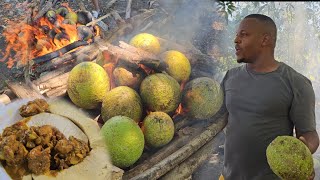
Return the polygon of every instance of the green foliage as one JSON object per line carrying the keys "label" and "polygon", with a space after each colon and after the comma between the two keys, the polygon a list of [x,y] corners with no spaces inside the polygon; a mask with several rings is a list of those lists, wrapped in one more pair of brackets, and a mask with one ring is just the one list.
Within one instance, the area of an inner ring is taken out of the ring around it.
{"label": "green foliage", "polygon": [[218,3],[217,7],[218,11],[219,12],[224,16],[225,16],[227,23],[228,21],[228,17],[231,16],[232,16],[232,14],[236,9],[235,4],[234,6],[234,2],[230,1],[217,1]]}

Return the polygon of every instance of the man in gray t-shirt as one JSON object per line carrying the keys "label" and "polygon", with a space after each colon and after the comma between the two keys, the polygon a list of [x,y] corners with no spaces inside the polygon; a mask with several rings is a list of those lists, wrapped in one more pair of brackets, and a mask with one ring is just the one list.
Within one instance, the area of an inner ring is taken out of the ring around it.
{"label": "man in gray t-shirt", "polygon": [[228,112],[228,123],[226,129],[225,154],[223,173],[224,179],[229,180],[268,180],[279,179],[272,171],[267,163],[266,154],[266,149],[270,142],[278,136],[283,135],[289,135],[293,136],[293,129],[295,129],[296,137],[305,143],[312,153],[316,151],[319,145],[319,138],[316,131],[315,114],[315,96],[311,81],[284,63],[274,60],[274,50],[276,43],[276,26],[272,19],[264,15],[257,14],[253,14],[244,18],[239,27],[237,33],[235,40],[235,46],[237,58],[237,62],[246,64],[229,70],[221,83],[225,93],[225,107]]}

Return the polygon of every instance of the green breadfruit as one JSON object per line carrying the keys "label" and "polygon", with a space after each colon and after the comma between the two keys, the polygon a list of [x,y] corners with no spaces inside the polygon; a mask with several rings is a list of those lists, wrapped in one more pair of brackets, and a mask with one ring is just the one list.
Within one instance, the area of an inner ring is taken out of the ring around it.
{"label": "green breadfruit", "polygon": [[168,113],[174,112],[178,107],[181,100],[180,86],[178,82],[172,77],[166,74],[162,73],[157,73],[147,76],[142,82],[140,88],[140,95],[142,99],[143,102],[150,111],[160,111]]}
{"label": "green breadfruit", "polygon": [[206,77],[200,77],[188,82],[185,87],[182,94],[182,106],[187,113],[192,117],[198,119],[206,119],[211,117],[217,113],[221,107],[223,103],[223,97],[224,97],[222,88],[218,82],[210,78]]}
{"label": "green breadfruit", "polygon": [[68,78],[67,85],[67,91],[68,95],[73,103],[79,107],[86,109],[92,109],[97,108],[102,101],[106,94],[110,89],[110,85],[109,76],[103,68],[97,64],[93,62],[82,62],[75,66],[71,71]]}
{"label": "green breadfruit", "polygon": [[101,114],[104,121],[106,121],[112,117],[120,115],[128,117],[138,122],[141,120],[142,113],[143,109],[141,99],[139,95],[136,91],[129,87],[125,86],[119,86],[115,88],[106,93],[106,95],[102,102]]}
{"label": "green breadfruit", "polygon": [[171,117],[167,114],[163,112],[152,112],[148,115],[147,115],[143,121],[143,129],[142,127],[144,134],[146,143],[149,147],[158,148],[163,146],[169,143],[173,138],[175,131],[174,123]]}
{"label": "green breadfruit", "polygon": [[292,136],[279,136],[273,140],[268,146],[266,152],[267,160],[270,167],[275,174],[281,178],[285,180],[307,180],[311,175],[313,171],[313,160],[312,155],[310,151],[306,145],[300,140]]}
{"label": "green breadfruit", "polygon": [[144,148],[144,136],[142,131],[136,122],[130,118],[123,116],[115,116],[110,119],[102,126],[101,131],[108,149],[112,162],[112,164],[120,168],[125,168],[130,166],[134,164],[141,156],[143,152]]}

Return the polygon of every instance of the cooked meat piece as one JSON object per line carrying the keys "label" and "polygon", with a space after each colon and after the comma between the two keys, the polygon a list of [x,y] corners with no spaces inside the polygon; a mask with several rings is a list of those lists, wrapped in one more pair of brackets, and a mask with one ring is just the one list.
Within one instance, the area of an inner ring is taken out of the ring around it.
{"label": "cooked meat piece", "polygon": [[68,165],[72,165],[77,164],[83,160],[88,154],[89,153],[89,149],[88,144],[72,136],[70,136],[69,139],[70,142],[73,146],[73,151],[72,151],[67,155],[66,160]]}
{"label": "cooked meat piece", "polygon": [[19,109],[20,113],[21,116],[23,117],[27,117],[35,115],[39,113],[39,107],[35,104],[30,104],[28,105],[24,105]]}
{"label": "cooked meat piece", "polygon": [[45,100],[41,99],[35,99],[34,101],[30,101],[25,105],[21,106],[19,110],[21,116],[23,117],[27,117],[32,116],[38,114],[42,112],[48,112],[49,110],[48,108],[49,106]]}
{"label": "cooked meat piece", "polygon": [[16,123],[11,126],[5,128],[2,134],[3,137],[12,135],[16,135],[18,132],[19,131],[23,131],[23,132],[27,130],[28,130],[28,126],[23,122],[18,122]]}
{"label": "cooked meat piece", "polygon": [[80,163],[88,154],[90,150],[88,144],[70,135],[69,140],[60,140],[55,147],[55,151],[58,153],[55,156],[55,161],[59,168],[59,169],[63,169],[65,165],[60,163],[65,163],[69,166]]}
{"label": "cooked meat piece", "polygon": [[44,125],[39,127],[33,126],[29,128],[24,122],[20,122],[6,128],[0,138],[0,160],[6,161],[6,166],[11,167],[12,173],[15,174],[20,174],[32,172],[37,175],[46,173],[51,170],[60,170],[68,168],[73,165],[82,162],[85,157],[89,154],[90,149],[87,143],[71,136],[67,139],[58,129],[49,125]]}
{"label": "cooked meat piece", "polygon": [[69,139],[73,145],[74,146],[74,150],[76,154],[81,154],[85,157],[89,152],[90,150],[88,144],[85,142],[72,136],[70,136]]}
{"label": "cooked meat piece", "polygon": [[27,148],[31,149],[35,147],[37,145],[32,141],[28,141],[26,144],[26,148]]}
{"label": "cooked meat piece", "polygon": [[43,174],[49,171],[50,171],[50,157],[51,159],[50,151],[51,153],[50,148],[43,149],[42,146],[37,146],[30,151],[27,157],[28,163],[28,167],[32,173],[37,174],[35,175]]}
{"label": "cooked meat piece", "polygon": [[9,166],[13,166],[22,164],[25,160],[26,155],[27,157],[28,152],[22,143],[16,140],[16,136],[14,135],[10,135],[12,136],[8,136],[4,137],[0,143],[0,158],[1,160],[5,160],[6,162]]}
{"label": "cooked meat piece", "polygon": [[41,143],[43,146],[46,145],[49,147],[50,147],[50,141],[53,135],[53,131],[52,126],[48,125],[44,125],[40,127],[38,133],[38,134],[41,138],[42,143],[41,141]]}
{"label": "cooked meat piece", "polygon": [[66,138],[57,128],[53,127],[53,135],[51,139],[51,144],[52,148],[55,147],[59,140],[66,139]]}
{"label": "cooked meat piece", "polygon": [[69,167],[65,161],[65,159],[59,156],[61,154],[56,154],[54,157],[54,166],[52,166],[56,169],[60,170],[67,169]]}
{"label": "cooked meat piece", "polygon": [[38,105],[42,111],[43,112],[47,111],[48,113],[49,109],[49,106],[47,102],[43,99],[36,99],[35,98],[34,103]]}
{"label": "cooked meat piece", "polygon": [[28,173],[27,167],[23,164],[19,166],[10,166],[7,164],[3,164],[7,174],[14,180],[19,180],[24,178],[21,178],[25,175],[29,174]]}
{"label": "cooked meat piece", "polygon": [[61,139],[63,140],[59,140],[55,147],[55,149],[57,152],[58,153],[62,154],[66,154],[73,150],[73,145],[66,139]]}

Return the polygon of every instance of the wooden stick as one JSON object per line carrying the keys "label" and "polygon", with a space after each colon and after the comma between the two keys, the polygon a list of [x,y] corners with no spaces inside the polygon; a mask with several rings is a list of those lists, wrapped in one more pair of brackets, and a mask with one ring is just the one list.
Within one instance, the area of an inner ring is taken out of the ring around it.
{"label": "wooden stick", "polygon": [[107,49],[107,51],[114,55],[119,57],[119,59],[127,61],[131,63],[137,63],[135,64],[142,63],[142,61],[148,62],[152,62],[156,63],[161,61],[154,55],[150,53],[146,52],[145,52],[134,47],[124,43],[123,41],[122,45],[124,45],[121,47],[115,46],[109,43],[105,43],[107,42],[103,43],[100,43],[100,49]]}
{"label": "wooden stick", "polygon": [[217,135],[225,126],[227,121],[226,119],[227,115],[225,114],[224,116],[218,119],[217,118],[217,122],[208,127],[205,131],[191,141],[180,149],[161,161],[146,171],[132,178],[132,180],[153,179],[157,179],[165,174],[173,168],[189,157],[201,147]]}
{"label": "wooden stick", "polygon": [[107,9],[108,9],[118,0],[112,0],[104,7]]}
{"label": "wooden stick", "polygon": [[125,19],[129,19],[131,15],[131,8],[132,0],[127,0],[126,12]]}
{"label": "wooden stick", "polygon": [[217,147],[223,143],[222,141],[223,131],[220,131],[215,137],[203,146],[197,151],[187,159],[160,178],[160,180],[169,180],[173,179],[178,180],[184,180],[193,174],[194,171],[207,160],[210,155],[211,154],[215,151],[213,147]]}
{"label": "wooden stick", "polygon": [[34,22],[38,21],[42,16],[43,18],[43,15],[45,15],[49,9],[53,7],[53,5],[54,5],[52,1],[47,1],[45,5],[43,7],[34,18],[33,21]]}
{"label": "wooden stick", "polygon": [[120,47],[130,52],[135,53],[142,57],[147,57],[149,59],[158,59],[158,57],[156,55],[149,52],[141,49],[139,48],[137,48],[128,44],[123,41],[119,41],[119,47]]}
{"label": "wooden stick", "polygon": [[18,98],[33,98],[31,97],[39,98],[43,98],[45,97],[41,94],[40,94],[32,89],[27,85],[25,83],[17,82],[6,81],[7,86],[11,89]]}
{"label": "wooden stick", "polygon": [[142,32],[146,30],[154,24],[153,20],[152,22],[151,20],[147,25],[140,30]]}
{"label": "wooden stick", "polygon": [[[46,71],[50,71],[65,63],[70,63],[70,61],[74,59],[79,55],[83,53],[91,54],[92,55],[96,55],[98,50],[96,44],[90,44],[92,45],[85,46],[80,49],[70,53],[64,54],[63,56],[52,59],[52,60],[45,63],[36,67],[34,71],[34,73],[39,74]],[[91,56],[91,58],[95,58],[93,57]]]}
{"label": "wooden stick", "polygon": [[95,24],[100,21],[101,21],[106,18],[112,15],[113,14],[109,13],[101,17],[90,22],[86,24],[86,26],[90,26]]}
{"label": "wooden stick", "polygon": [[112,16],[114,17],[116,21],[118,21],[122,23],[126,23],[125,22],[122,18],[117,11],[113,10],[114,11],[111,11]]}

